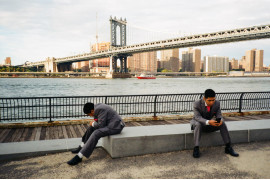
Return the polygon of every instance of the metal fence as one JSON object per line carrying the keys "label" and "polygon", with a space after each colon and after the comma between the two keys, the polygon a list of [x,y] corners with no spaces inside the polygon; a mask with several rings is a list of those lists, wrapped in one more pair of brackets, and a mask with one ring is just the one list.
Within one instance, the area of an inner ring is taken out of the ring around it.
{"label": "metal fence", "polygon": [[[103,103],[110,105],[122,116],[137,115],[150,115],[157,116],[161,114],[183,114],[193,112],[193,102],[198,99],[202,98],[203,94],[199,93],[194,93],[192,94],[168,94],[146,95],[130,95],[108,96],[87,96],[65,97],[35,97],[13,98],[0,98],[0,122],[13,121],[22,121],[47,120],[52,121],[58,119],[72,119],[86,117],[82,110],[83,106],[86,102]],[[237,112],[257,110],[270,110],[270,92],[238,92],[234,93],[217,93],[216,97],[221,103],[221,110],[229,112]]]}

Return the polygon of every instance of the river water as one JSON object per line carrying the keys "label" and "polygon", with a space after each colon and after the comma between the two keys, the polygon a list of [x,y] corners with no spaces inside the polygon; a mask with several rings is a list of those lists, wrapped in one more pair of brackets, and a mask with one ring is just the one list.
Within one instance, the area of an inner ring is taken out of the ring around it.
{"label": "river water", "polygon": [[0,78],[0,97],[44,97],[65,96],[90,96],[113,95],[127,95],[150,94],[170,94],[193,93],[202,93],[205,89],[210,88],[214,89],[217,92],[247,92],[266,91],[270,91],[270,77],[243,77],[239,78],[233,77],[214,77],[210,78],[161,78],[144,80],[140,80],[135,78],[125,79],[102,79],[70,78]]}

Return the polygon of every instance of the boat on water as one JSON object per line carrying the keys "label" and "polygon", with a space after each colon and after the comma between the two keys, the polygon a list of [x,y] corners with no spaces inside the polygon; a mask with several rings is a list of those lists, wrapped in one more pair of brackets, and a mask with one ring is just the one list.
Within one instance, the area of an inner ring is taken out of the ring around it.
{"label": "boat on water", "polygon": [[156,77],[152,75],[148,75],[143,73],[144,74],[142,74],[136,78],[140,79],[156,79]]}

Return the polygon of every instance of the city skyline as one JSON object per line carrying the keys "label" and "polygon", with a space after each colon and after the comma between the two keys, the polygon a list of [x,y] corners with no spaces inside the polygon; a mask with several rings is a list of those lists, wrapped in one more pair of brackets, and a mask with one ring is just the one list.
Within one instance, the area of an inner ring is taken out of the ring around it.
{"label": "city skyline", "polygon": [[[0,61],[2,61],[7,57],[11,57],[12,61],[12,65],[17,65],[22,64],[26,61],[42,61],[49,57],[63,57],[90,51],[90,44],[96,43],[95,39],[96,33],[96,12],[98,15],[98,28],[99,42],[106,40],[108,41],[109,33],[109,20],[110,16],[122,17],[127,19],[128,24],[134,24],[137,26],[155,31],[173,33],[179,33],[180,36],[193,34],[213,32],[256,25],[269,24],[270,14],[267,8],[270,4],[270,1],[238,1],[234,0],[228,1],[204,1],[203,5],[200,1],[193,0],[191,1],[138,1],[134,2],[130,1],[113,1],[92,2],[80,0],[75,2],[67,0],[65,1],[26,1],[10,0],[12,1],[0,0]],[[212,45],[191,47],[195,49],[199,47],[202,51],[202,56],[213,55],[226,56],[240,60],[247,49],[264,49],[264,65],[270,66],[270,52],[266,49],[270,49],[270,39],[258,40]],[[188,48],[184,48],[180,51],[184,51]]]}

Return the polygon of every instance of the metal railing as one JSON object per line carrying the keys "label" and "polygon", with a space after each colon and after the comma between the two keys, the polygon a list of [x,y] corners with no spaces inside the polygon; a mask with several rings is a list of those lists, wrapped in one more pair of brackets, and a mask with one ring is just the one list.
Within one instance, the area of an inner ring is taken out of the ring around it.
{"label": "metal railing", "polygon": [[[202,98],[203,94],[201,93],[193,93],[191,94],[168,94],[146,95],[130,95],[108,96],[87,96],[65,97],[33,97],[11,98],[0,98],[0,122],[13,121],[22,121],[47,120],[52,121],[56,119],[72,119],[86,117],[82,110],[83,106],[86,102],[101,103],[107,104],[113,107],[119,114],[123,116],[148,114],[149,115],[157,116],[161,114],[183,114],[193,112],[193,104],[195,100]],[[221,103],[221,110],[229,112],[237,112],[257,110],[270,110],[270,92],[237,92],[233,93],[217,93],[216,97]]]}

